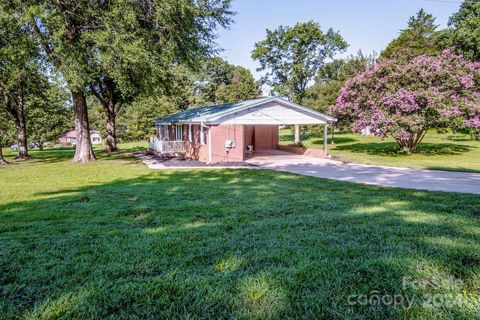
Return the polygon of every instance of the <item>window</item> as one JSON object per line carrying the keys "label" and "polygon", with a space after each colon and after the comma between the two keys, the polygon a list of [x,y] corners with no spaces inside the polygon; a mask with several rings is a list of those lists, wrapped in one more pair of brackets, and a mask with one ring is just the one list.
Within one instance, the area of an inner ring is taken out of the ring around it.
{"label": "window", "polygon": [[183,125],[177,125],[176,128],[176,141],[183,141]]}
{"label": "window", "polygon": [[193,141],[192,125],[191,124],[188,125],[189,141],[192,142],[193,142]]}
{"label": "window", "polygon": [[206,131],[203,125],[200,125],[200,143],[203,145],[205,145],[207,140],[207,129]]}
{"label": "window", "polygon": [[162,126],[163,130],[162,138],[165,140],[169,140],[169,132],[168,128],[169,129],[167,125],[163,125],[165,126]]}

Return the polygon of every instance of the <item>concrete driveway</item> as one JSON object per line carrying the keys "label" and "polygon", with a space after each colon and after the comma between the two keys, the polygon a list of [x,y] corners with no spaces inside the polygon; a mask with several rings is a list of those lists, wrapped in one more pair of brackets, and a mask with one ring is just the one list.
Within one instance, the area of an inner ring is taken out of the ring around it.
{"label": "concrete driveway", "polygon": [[336,180],[359,183],[413,189],[480,194],[480,173],[467,173],[392,167],[345,163],[328,159],[321,159],[292,154],[279,151],[254,155],[248,162],[267,169],[290,172],[305,175]]}

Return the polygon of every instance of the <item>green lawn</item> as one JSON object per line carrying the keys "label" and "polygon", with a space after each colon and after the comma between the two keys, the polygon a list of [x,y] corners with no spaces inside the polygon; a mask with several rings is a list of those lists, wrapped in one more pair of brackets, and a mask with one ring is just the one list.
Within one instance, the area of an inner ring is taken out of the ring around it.
{"label": "green lawn", "polygon": [[[434,169],[456,171],[463,171],[480,172],[480,142],[471,140],[469,135],[459,134],[440,134],[430,130],[419,147],[420,151],[418,154],[398,154],[396,150],[396,144],[392,138],[388,138],[382,141],[380,138],[369,136],[368,137],[355,134],[339,134],[335,135],[335,145],[329,144],[330,153],[335,159],[347,162],[352,162],[379,165]],[[323,138],[311,137],[305,134],[302,138],[304,146],[310,148],[323,148]],[[286,145],[292,143],[293,137],[291,128],[281,130],[280,143]],[[331,137],[329,137],[329,143],[331,142]]]}
{"label": "green lawn", "polygon": [[[128,151],[141,149],[144,144],[130,144],[123,153],[111,157],[101,154],[95,163],[85,165],[71,164],[72,149],[53,149],[31,152],[35,160],[0,169],[0,318],[52,319],[57,318],[232,318],[424,319],[472,319],[480,314],[480,196],[405,190],[352,184],[263,170],[208,170],[152,171],[128,156]],[[378,290],[387,303],[367,305],[350,303],[360,295],[375,295]],[[389,296],[413,300],[413,304],[409,309],[406,302],[395,307],[389,301]],[[412,279],[425,286],[402,286],[403,279]],[[437,296],[441,298],[432,307],[422,304]],[[461,281],[461,285],[452,286],[450,280]]]}

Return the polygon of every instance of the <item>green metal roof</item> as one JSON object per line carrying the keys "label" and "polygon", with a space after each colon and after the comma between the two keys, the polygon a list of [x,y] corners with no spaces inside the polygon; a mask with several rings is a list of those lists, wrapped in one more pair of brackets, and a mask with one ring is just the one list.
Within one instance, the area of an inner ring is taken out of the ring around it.
{"label": "green metal roof", "polygon": [[261,98],[232,103],[208,106],[197,108],[189,109],[183,112],[178,113],[162,118],[156,120],[155,122],[161,124],[168,124],[172,123],[194,121],[198,121],[218,115],[220,115],[225,112],[229,112],[236,109],[242,109],[271,100],[273,100],[277,97],[264,97],[266,98]]}

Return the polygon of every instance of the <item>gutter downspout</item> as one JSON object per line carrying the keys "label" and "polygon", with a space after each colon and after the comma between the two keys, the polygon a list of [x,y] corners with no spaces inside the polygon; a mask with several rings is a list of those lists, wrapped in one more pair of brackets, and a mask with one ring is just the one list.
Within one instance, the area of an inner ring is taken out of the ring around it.
{"label": "gutter downspout", "polygon": [[328,157],[328,124],[327,122],[324,126],[323,141],[323,150],[325,154],[325,157]]}

